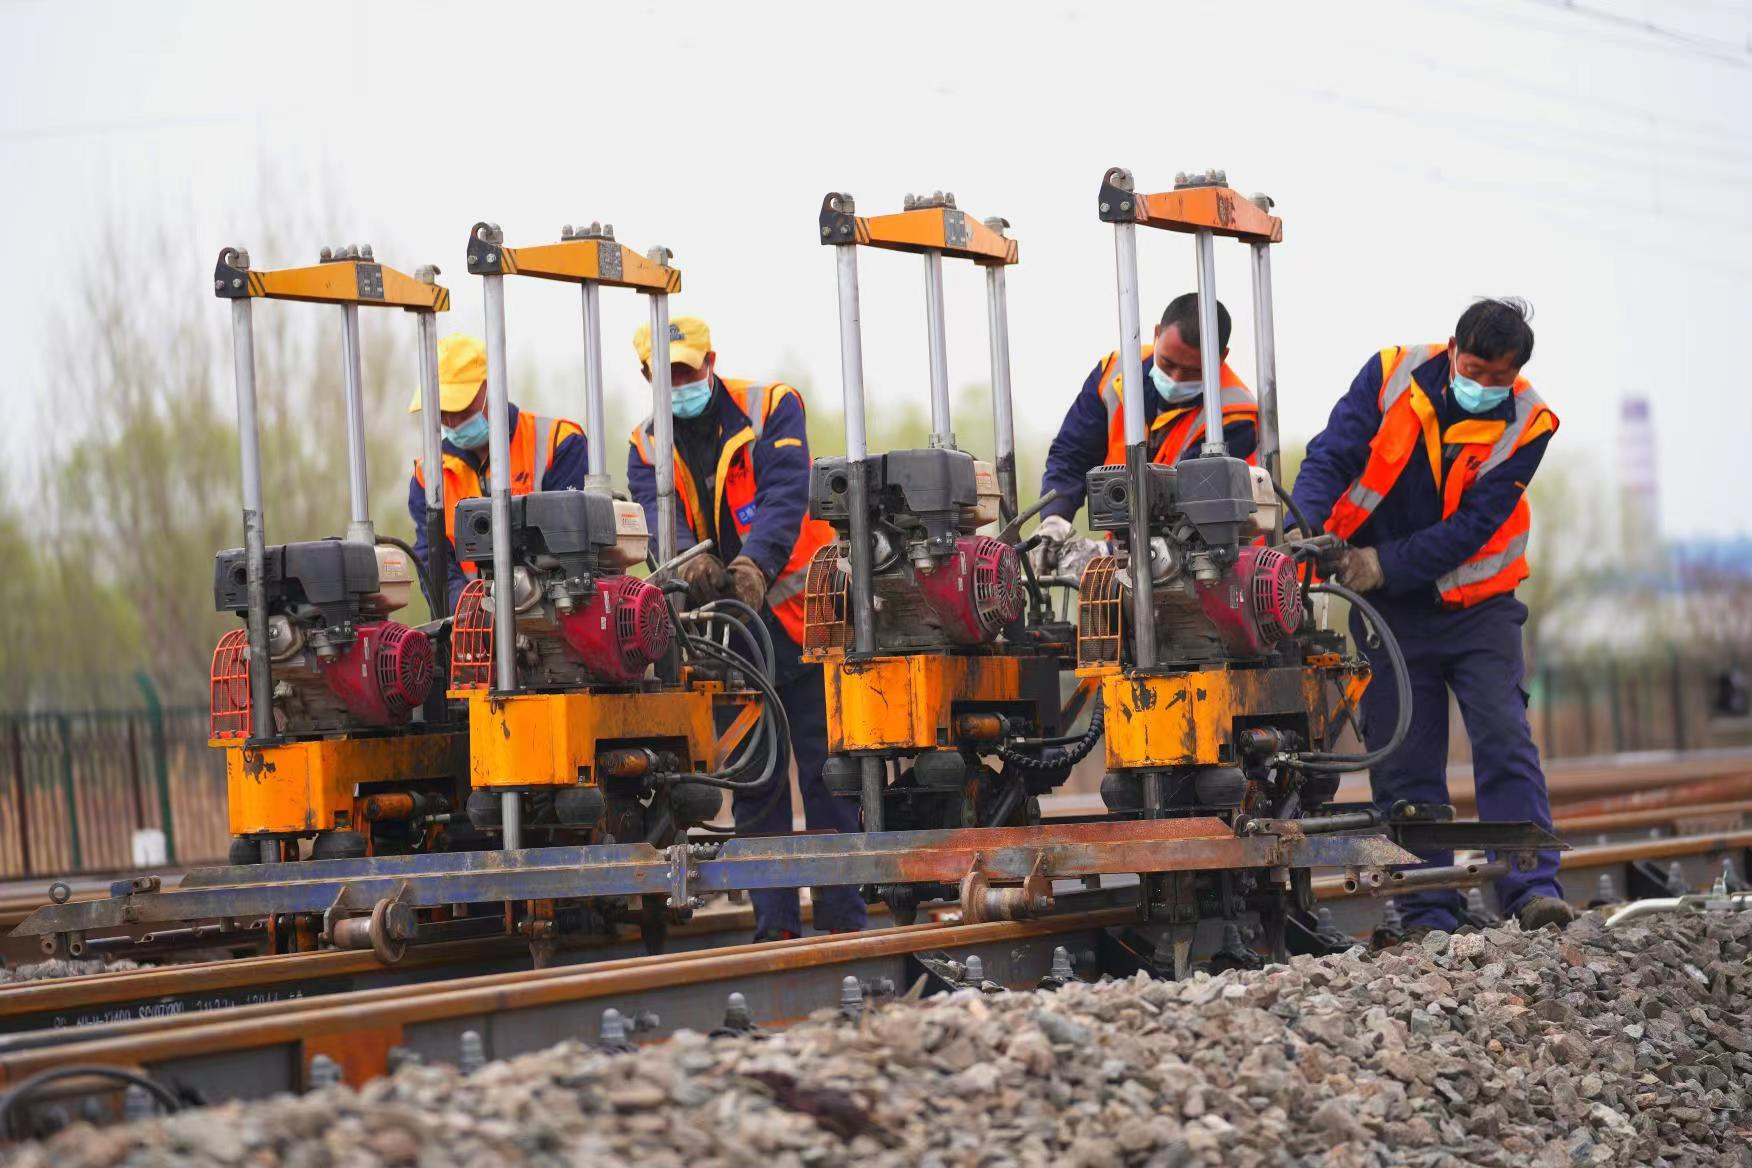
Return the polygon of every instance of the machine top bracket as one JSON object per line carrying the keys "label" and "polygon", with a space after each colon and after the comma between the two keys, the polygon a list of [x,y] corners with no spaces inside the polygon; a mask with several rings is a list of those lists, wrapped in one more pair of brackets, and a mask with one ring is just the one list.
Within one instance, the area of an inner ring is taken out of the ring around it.
{"label": "machine top bracket", "polygon": [[917,253],[937,252],[945,257],[967,259],[985,267],[1008,266],[1019,262],[1019,243],[1003,233],[1009,223],[999,218],[980,220],[955,206],[953,193],[936,192],[927,196],[907,195],[902,212],[865,218],[856,214],[853,197],[843,192],[829,192],[824,198],[819,219],[820,241],[828,245],[850,244]]}
{"label": "machine top bracket", "polygon": [[1190,233],[1204,231],[1249,242],[1273,244],[1283,242],[1282,219],[1269,213],[1273,201],[1266,195],[1245,196],[1226,185],[1226,173],[1211,170],[1199,175],[1178,174],[1176,188],[1162,193],[1137,193],[1130,172],[1117,167],[1109,169],[1104,177],[1098,199],[1099,219],[1112,223],[1134,222],[1140,226]]}
{"label": "machine top bracket", "polygon": [[681,291],[681,271],[669,265],[670,251],[653,247],[652,252],[643,254],[615,240],[612,225],[580,228],[563,227],[560,242],[514,248],[504,245],[497,226],[482,222],[471,229],[467,250],[467,268],[472,275],[521,275],[581,284],[588,283],[627,288],[654,294],[675,294]]}
{"label": "machine top bracket", "polygon": [[376,261],[369,245],[347,245],[340,248],[323,248],[318,263],[313,266],[272,270],[251,269],[247,250],[229,245],[220,251],[214,274],[214,295],[224,299],[274,299],[342,305],[395,307],[418,312],[444,313],[450,306],[449,289],[423,278],[426,268],[411,276]]}

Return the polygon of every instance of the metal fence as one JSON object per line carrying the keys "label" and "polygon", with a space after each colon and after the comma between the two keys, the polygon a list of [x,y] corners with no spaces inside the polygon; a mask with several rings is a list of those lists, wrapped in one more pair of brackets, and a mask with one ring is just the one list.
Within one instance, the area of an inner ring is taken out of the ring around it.
{"label": "metal fence", "polygon": [[149,708],[128,710],[53,711],[0,715],[0,879],[120,871],[136,867],[136,831],[162,831],[165,863],[184,864],[224,859],[228,844],[224,758],[207,744],[206,707]]}
{"label": "metal fence", "polygon": [[1740,670],[1721,662],[1700,662],[1676,656],[1631,660],[1610,660],[1549,666],[1533,674],[1531,717],[1544,754],[1554,758],[1652,751],[1679,751],[1742,745],[1752,740],[1752,720],[1745,711]]}

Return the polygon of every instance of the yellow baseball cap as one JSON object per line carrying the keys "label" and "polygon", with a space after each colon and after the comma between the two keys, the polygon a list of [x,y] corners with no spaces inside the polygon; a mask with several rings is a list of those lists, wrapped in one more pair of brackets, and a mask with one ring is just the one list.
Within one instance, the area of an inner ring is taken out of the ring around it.
{"label": "yellow baseball cap", "polygon": [[[474,400],[487,376],[486,350],[483,341],[476,336],[458,333],[445,336],[437,342],[440,409],[443,413],[463,410]],[[421,408],[421,392],[416,388],[408,412],[419,412]]]}
{"label": "yellow baseball cap", "polygon": [[[683,363],[694,369],[699,369],[712,349],[710,330],[702,319],[691,316],[678,316],[669,322],[669,351],[671,363]],[[636,330],[633,342],[641,364],[649,364],[652,350],[650,325],[645,323]]]}

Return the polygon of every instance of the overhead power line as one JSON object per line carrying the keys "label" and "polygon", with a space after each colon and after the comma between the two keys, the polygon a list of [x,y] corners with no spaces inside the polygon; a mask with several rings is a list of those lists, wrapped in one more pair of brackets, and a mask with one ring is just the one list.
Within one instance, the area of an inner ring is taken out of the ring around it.
{"label": "overhead power line", "polygon": [[1752,36],[1740,44],[1715,38],[1700,36],[1663,25],[1580,4],[1573,0],[1526,0],[1540,7],[1573,15],[1605,26],[1647,35],[1668,46],[1686,50],[1697,56],[1742,68],[1752,67]]}

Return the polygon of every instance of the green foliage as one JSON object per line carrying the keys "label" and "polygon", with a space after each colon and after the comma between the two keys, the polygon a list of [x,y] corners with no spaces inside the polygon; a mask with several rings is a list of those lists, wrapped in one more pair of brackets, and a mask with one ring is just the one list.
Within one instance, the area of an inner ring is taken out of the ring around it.
{"label": "green foliage", "polygon": [[[202,699],[212,645],[234,619],[212,611],[213,554],[242,541],[241,495],[228,305],[190,292],[182,239],[168,231],[141,233],[115,229],[100,240],[71,301],[47,339],[49,382],[44,388],[44,456],[32,505],[0,511],[0,530],[20,550],[0,586],[0,627],[9,667],[0,674],[0,707],[87,700],[93,687],[144,669],[173,700]],[[258,301],[253,308],[266,526],[270,543],[344,532],[348,511],[339,309]],[[361,325],[373,515],[380,533],[412,538],[406,507],[411,421],[405,405],[416,378],[412,323],[402,314],[364,312]],[[290,266],[308,259],[269,235],[255,261],[262,266]]]}

